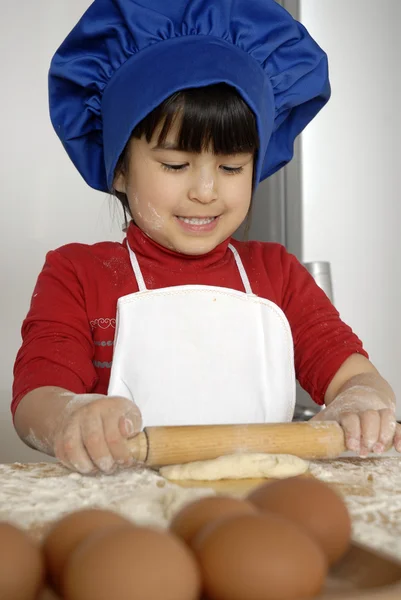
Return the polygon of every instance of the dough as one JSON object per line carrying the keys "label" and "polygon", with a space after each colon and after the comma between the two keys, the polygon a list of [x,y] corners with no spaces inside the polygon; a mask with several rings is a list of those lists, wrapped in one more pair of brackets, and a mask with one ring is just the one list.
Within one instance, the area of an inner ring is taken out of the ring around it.
{"label": "dough", "polygon": [[292,455],[255,453],[239,453],[237,454],[227,455],[211,460],[200,461],[183,464],[168,466],[160,468],[160,474],[168,480],[194,480],[211,481],[225,479],[268,478],[275,478],[279,479],[304,474],[309,469],[309,462]]}

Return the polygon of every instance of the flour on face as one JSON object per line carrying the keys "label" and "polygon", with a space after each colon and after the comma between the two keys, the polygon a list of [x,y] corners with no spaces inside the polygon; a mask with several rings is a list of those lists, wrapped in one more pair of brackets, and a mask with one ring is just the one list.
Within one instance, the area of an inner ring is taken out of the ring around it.
{"label": "flour on face", "polygon": [[214,189],[214,180],[213,176],[209,173],[209,169],[203,167],[201,171],[200,178],[201,185],[204,191],[207,192],[212,192]]}

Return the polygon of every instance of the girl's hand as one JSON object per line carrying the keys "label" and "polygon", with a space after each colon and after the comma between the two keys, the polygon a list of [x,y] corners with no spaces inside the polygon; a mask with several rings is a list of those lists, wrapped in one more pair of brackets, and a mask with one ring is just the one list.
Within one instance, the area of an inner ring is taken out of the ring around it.
{"label": "girl's hand", "polygon": [[388,450],[394,445],[396,450],[401,453],[401,425],[396,422],[395,406],[393,402],[383,400],[374,388],[361,385],[355,385],[342,392],[323,410],[312,420],[331,420],[339,422],[344,431],[347,449],[356,453],[362,458],[366,458],[370,452],[380,454]]}
{"label": "girl's hand", "polygon": [[126,440],[140,432],[142,425],[142,418],[138,407],[130,400],[120,397],[111,397],[99,395],[74,395],[67,405],[56,427],[53,439],[54,454],[66,467],[84,474],[90,474],[100,471],[107,474],[111,474],[119,467],[125,468],[131,466],[134,462],[127,447]]}

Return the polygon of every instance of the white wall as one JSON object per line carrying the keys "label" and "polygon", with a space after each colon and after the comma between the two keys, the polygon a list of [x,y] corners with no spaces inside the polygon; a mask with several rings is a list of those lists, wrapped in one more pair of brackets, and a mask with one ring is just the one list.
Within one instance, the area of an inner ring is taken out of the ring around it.
{"label": "white wall", "polygon": [[333,95],[330,103],[303,134],[304,260],[327,260],[331,262],[334,284],[335,302],[343,317],[363,340],[372,360],[394,387],[399,399],[399,416],[401,416],[401,316],[401,203],[400,192],[401,152],[400,147],[401,125],[401,80],[400,73],[401,51],[401,3],[397,0],[301,0],[301,20],[329,55]]}
{"label": "white wall", "polygon": [[10,410],[13,362],[20,343],[20,327],[28,309],[33,288],[47,251],[62,244],[75,241],[92,243],[103,239],[120,239],[120,219],[114,215],[113,204],[106,195],[89,189],[70,162],[52,128],[48,115],[47,92],[47,73],[52,55],[78,19],[90,4],[90,0],[22,0],[18,2],[3,2],[0,9],[0,54],[2,58],[0,108],[0,191],[0,262],[1,284],[0,304],[1,334],[0,357],[0,462],[42,459],[43,455],[29,450],[18,438],[12,428]]}

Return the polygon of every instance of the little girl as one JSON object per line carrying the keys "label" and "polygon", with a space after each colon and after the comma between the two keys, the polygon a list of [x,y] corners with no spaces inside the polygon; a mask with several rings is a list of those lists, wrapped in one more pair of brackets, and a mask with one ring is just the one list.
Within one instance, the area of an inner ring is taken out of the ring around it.
{"label": "little girl", "polygon": [[365,457],[372,451],[382,453],[393,444],[401,451],[401,434],[396,425],[394,392],[370,362],[360,342],[301,264],[279,244],[236,241],[231,237],[249,214],[256,185],[291,160],[294,139],[328,101],[330,94],[326,56],[300,24],[273,0],[146,0],[95,0],[55,55],[50,69],[50,109],[53,125],[72,161],[90,186],[118,197],[129,220],[124,243],[70,244],[47,254],[22,331],[23,343],[16,359],[12,409],[17,432],[28,445],[55,456],[70,469],[89,474],[97,470],[108,473],[132,463],[125,442],[146,425],[249,423],[291,421],[294,413],[296,377],[317,403],[326,407],[317,418],[336,420],[344,427],[347,447]]}

